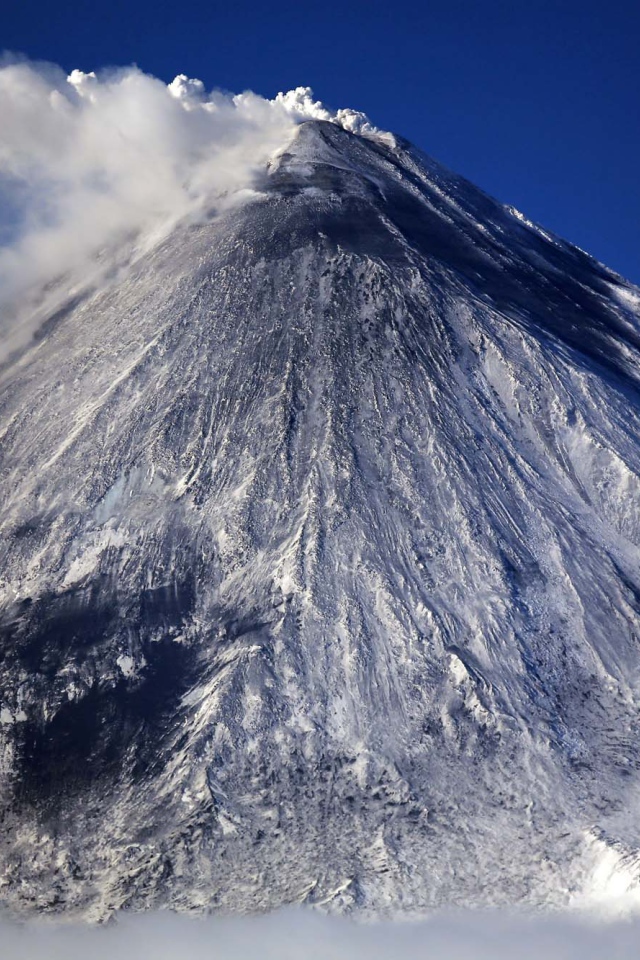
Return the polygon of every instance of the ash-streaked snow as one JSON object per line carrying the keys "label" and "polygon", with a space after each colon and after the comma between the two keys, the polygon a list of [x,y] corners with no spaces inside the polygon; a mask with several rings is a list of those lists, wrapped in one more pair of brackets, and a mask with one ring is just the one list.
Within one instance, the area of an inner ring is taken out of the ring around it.
{"label": "ash-streaked snow", "polygon": [[440,905],[633,906],[639,895],[638,606],[640,602],[640,337],[637,290],[587,255],[539,229],[394,137],[361,134],[323,117],[300,122],[264,165],[243,202],[182,219],[146,250],[70,291],[59,281],[29,318],[34,337],[16,348],[0,372],[3,657],[0,675],[3,807],[0,892],[10,909],[100,919],[118,910],[166,907],[188,912],[263,910],[301,901],[335,912],[417,916]]}

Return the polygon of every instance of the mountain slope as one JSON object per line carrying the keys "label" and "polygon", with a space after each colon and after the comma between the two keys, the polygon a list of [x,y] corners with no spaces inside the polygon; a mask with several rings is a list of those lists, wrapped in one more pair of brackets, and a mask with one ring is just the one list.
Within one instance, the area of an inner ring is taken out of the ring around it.
{"label": "mountain slope", "polygon": [[640,294],[585,254],[540,230],[401,142],[354,135],[329,122],[304,122],[285,152],[273,160],[255,198],[205,223],[183,225],[153,251],[52,312],[29,347],[9,359],[1,374],[3,632],[0,699],[3,745],[2,896],[15,909],[45,908],[102,917],[119,907],[261,909],[300,900],[346,909],[419,911],[438,903],[560,903],[590,893],[603,856],[615,855],[623,866],[638,848],[638,606],[640,598]]}

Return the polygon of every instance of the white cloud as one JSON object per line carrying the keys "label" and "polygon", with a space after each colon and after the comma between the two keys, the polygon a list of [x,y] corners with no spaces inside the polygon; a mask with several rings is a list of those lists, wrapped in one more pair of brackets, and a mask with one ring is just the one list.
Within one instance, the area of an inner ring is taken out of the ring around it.
{"label": "white cloud", "polygon": [[122,248],[125,242],[138,251],[161,238],[179,219],[235,201],[251,186],[268,159],[291,140],[296,124],[310,118],[326,119],[365,136],[376,132],[365,116],[349,109],[332,112],[313,99],[312,90],[302,87],[268,100],[250,92],[234,95],[206,91],[201,81],[179,75],[169,85],[132,67],[98,74],[75,70],[67,77],[57,66],[7,61],[0,69],[0,115],[3,121],[0,142],[0,305],[5,315],[4,336],[9,320],[29,313],[37,299],[37,291],[64,275],[68,287],[85,276],[97,254],[105,257],[105,248]]}
{"label": "white cloud", "polygon": [[499,914],[443,914],[419,923],[356,924],[348,920],[326,917],[306,911],[291,910],[262,917],[192,920],[166,913],[126,916],[110,927],[94,928],[40,924],[21,927],[6,923],[0,927],[4,960],[149,960],[285,960],[541,960],[625,960],[637,957],[640,927],[636,921],[606,925],[568,916],[525,918]]}

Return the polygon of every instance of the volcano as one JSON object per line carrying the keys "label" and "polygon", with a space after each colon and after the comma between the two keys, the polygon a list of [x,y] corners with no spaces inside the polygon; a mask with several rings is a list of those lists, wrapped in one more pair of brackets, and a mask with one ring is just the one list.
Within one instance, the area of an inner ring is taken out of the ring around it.
{"label": "volcano", "polygon": [[540,228],[396,137],[351,132],[330,121],[309,120],[263,170],[251,196],[215,215],[181,223],[150,251],[73,294],[58,286],[59,301],[0,369],[1,542],[0,755],[0,896],[8,909],[101,919],[120,909],[256,911],[302,901],[330,910],[413,915],[440,905],[560,905],[607,894],[609,880],[637,889],[640,839],[640,291],[581,251]]}

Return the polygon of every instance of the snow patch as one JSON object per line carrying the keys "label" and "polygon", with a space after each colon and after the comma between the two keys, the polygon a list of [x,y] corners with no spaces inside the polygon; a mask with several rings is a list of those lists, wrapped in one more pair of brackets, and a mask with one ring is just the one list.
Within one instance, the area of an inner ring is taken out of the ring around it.
{"label": "snow patch", "polygon": [[620,284],[610,283],[609,288],[616,299],[625,307],[640,315],[640,289]]}
{"label": "snow patch", "polygon": [[136,664],[134,659],[130,656],[125,654],[122,654],[117,657],[116,662],[124,677],[128,678],[132,677],[135,673]]}
{"label": "snow patch", "polygon": [[591,833],[587,837],[588,855],[595,862],[582,892],[574,898],[572,905],[579,910],[596,913],[610,919],[636,914],[640,911],[640,855],[630,855],[613,843]]}
{"label": "snow patch", "polygon": [[14,712],[4,705],[0,710],[0,724],[8,726],[17,723],[27,721],[27,716],[26,714],[21,708]]}

